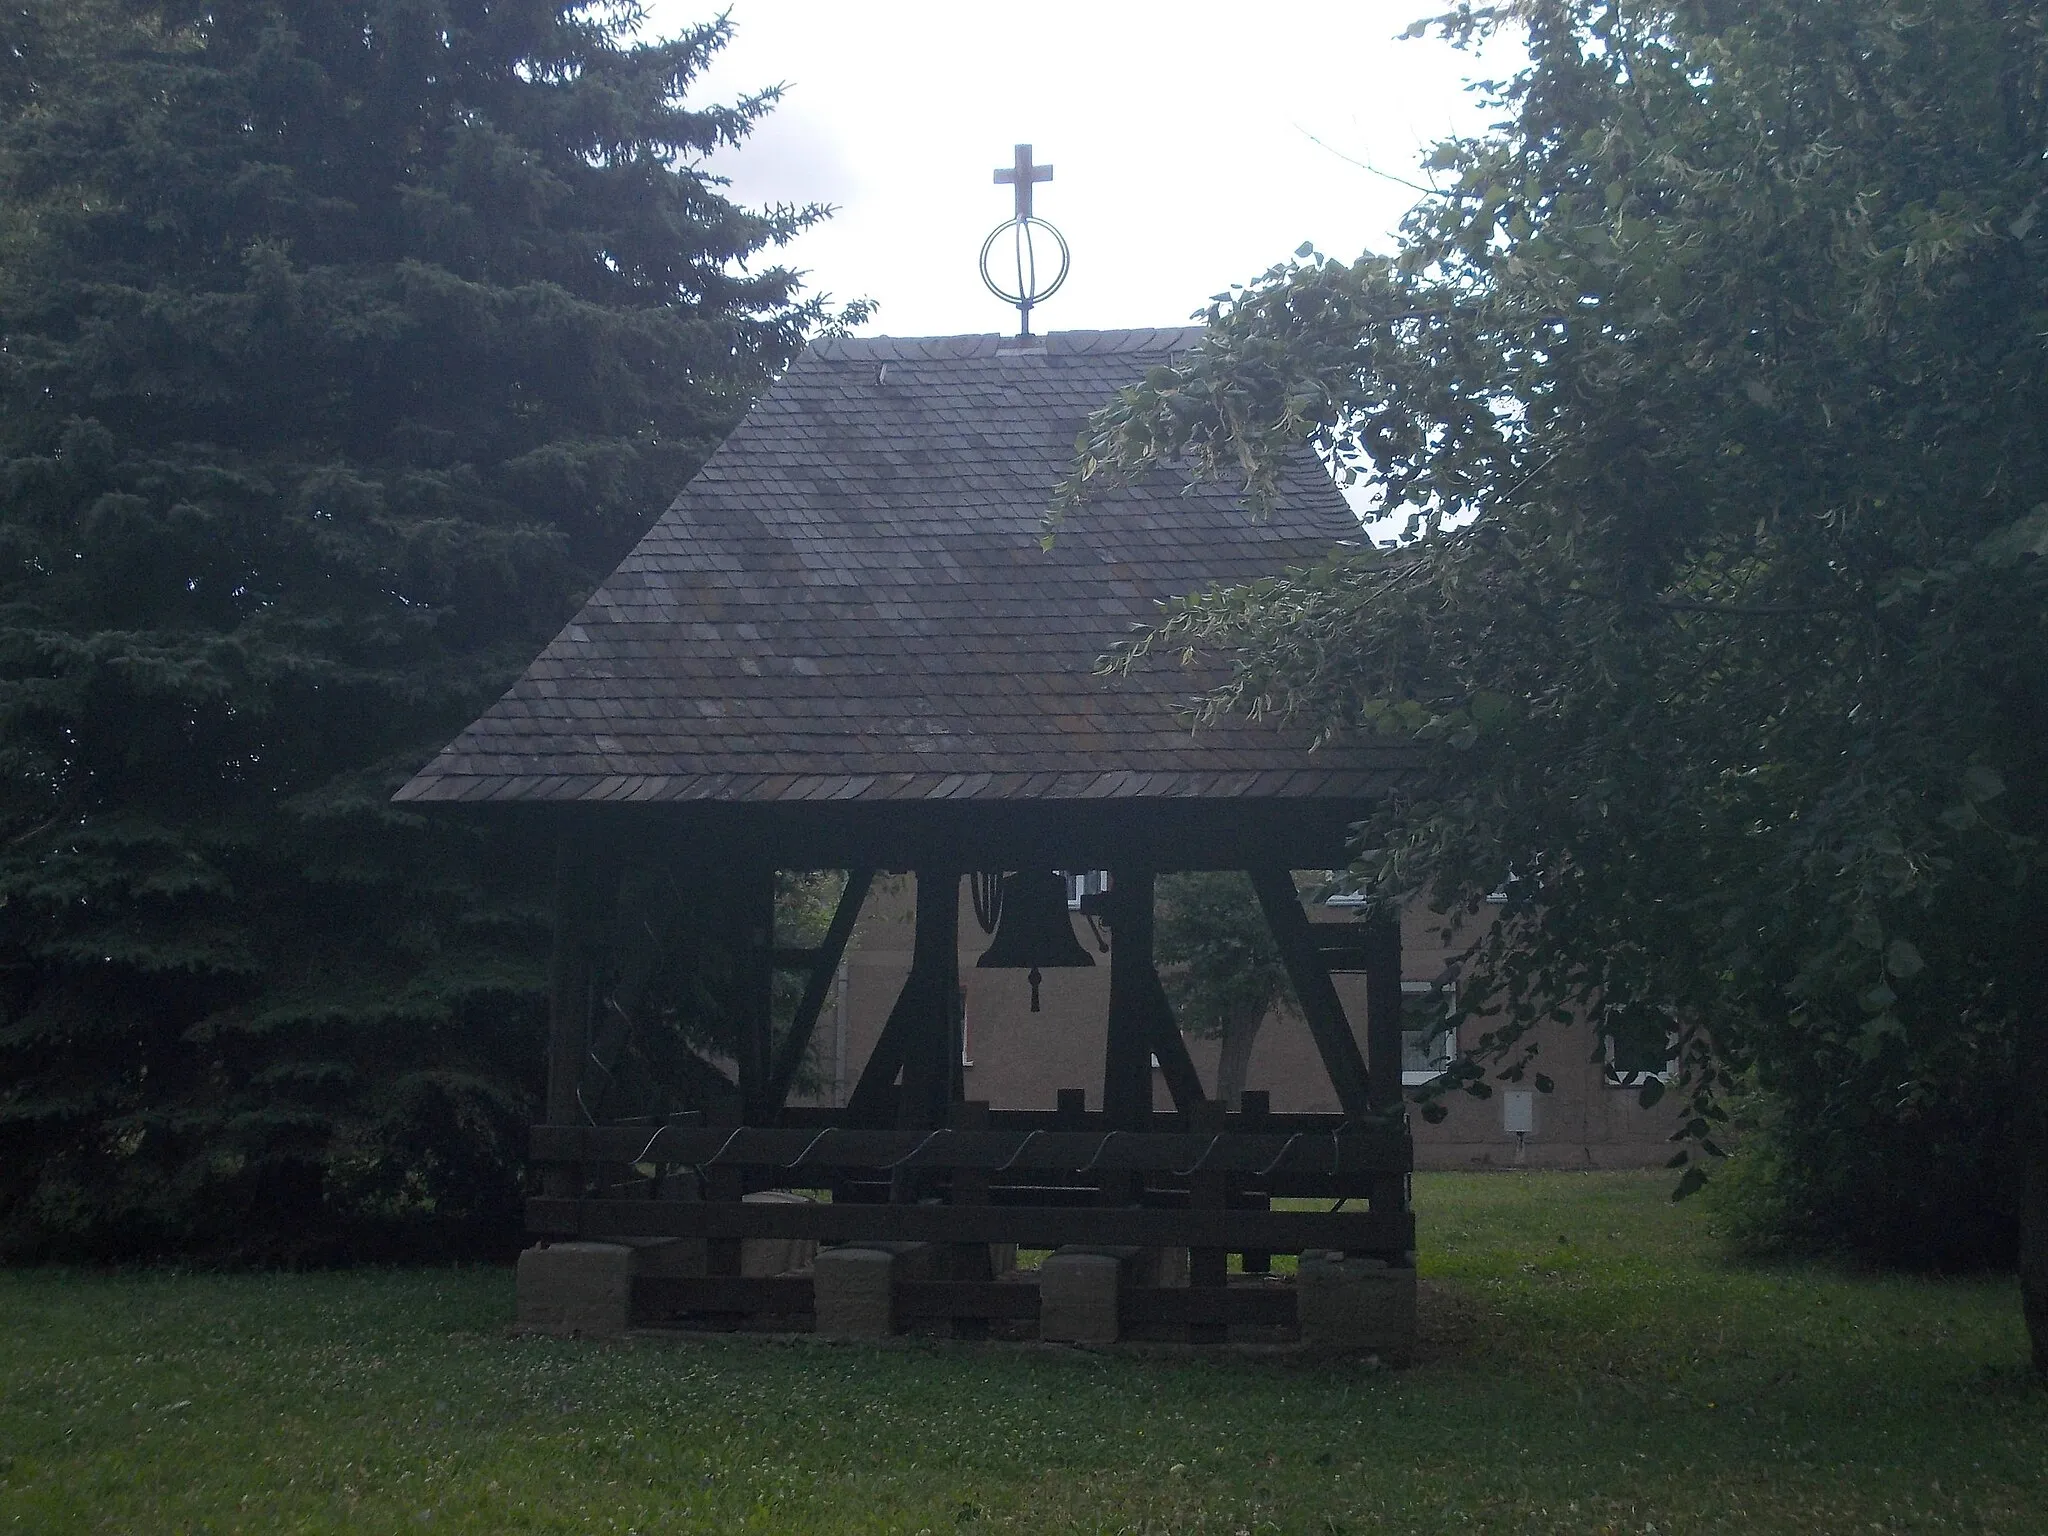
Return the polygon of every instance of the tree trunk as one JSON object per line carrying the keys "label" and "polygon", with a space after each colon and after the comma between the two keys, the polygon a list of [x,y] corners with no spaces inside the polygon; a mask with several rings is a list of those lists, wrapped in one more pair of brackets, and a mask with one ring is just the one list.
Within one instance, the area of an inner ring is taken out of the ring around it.
{"label": "tree trunk", "polygon": [[2026,1139],[2020,1218],[2019,1282],[2023,1308],[2035,1370],[2048,1377],[2048,1138],[2042,1134],[2042,1116],[2036,1114]]}
{"label": "tree trunk", "polygon": [[2048,1068],[2048,1034],[2030,1017],[2022,1020],[2023,1037],[2019,1057],[2026,1098],[2018,1123],[2020,1185],[2018,1279],[2034,1369],[2048,1377],[2048,1088],[2044,1088],[2041,1073]]}
{"label": "tree trunk", "polygon": [[1253,1047],[1265,1016],[1264,1012],[1246,1018],[1242,1014],[1227,1021],[1221,1036],[1217,1079],[1216,1098],[1225,1105],[1237,1105],[1244,1089]]}

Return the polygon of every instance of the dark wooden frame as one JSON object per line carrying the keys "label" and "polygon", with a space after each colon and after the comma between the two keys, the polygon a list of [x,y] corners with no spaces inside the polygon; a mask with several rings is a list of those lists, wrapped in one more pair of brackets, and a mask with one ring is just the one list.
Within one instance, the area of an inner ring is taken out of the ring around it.
{"label": "dark wooden frame", "polygon": [[[1328,1248],[1409,1264],[1415,1235],[1406,1190],[1413,1157],[1400,1100],[1400,933],[1391,920],[1348,924],[1339,943],[1304,913],[1289,870],[1340,861],[1345,808],[1201,803],[1185,806],[982,807],[702,808],[703,814],[647,824],[585,815],[563,820],[552,984],[547,1123],[533,1131],[542,1193],[528,1203],[528,1227],[540,1238],[705,1240],[711,1274],[701,1281],[641,1281],[648,1315],[775,1316],[805,1311],[793,1280],[749,1281],[737,1273],[746,1238],[934,1242],[952,1256],[951,1277],[910,1300],[907,1316],[946,1315],[968,1330],[1036,1308],[974,1265],[988,1244],[1181,1246],[1191,1251],[1191,1288],[1137,1310],[1198,1340],[1220,1338],[1231,1323],[1277,1319],[1286,1308],[1226,1274],[1232,1252],[1255,1276],[1274,1254]],[[695,864],[709,899],[727,901],[741,940],[747,1006],[734,1125],[590,1126],[577,1091],[601,981],[597,945],[623,842]],[[1058,1110],[996,1111],[964,1101],[960,1062],[958,883],[965,868],[1109,868],[1112,887],[1096,908],[1111,925],[1109,1014],[1099,1111],[1065,1091]],[[1208,1099],[1173,1017],[1152,953],[1156,874],[1190,866],[1248,871],[1342,1110],[1337,1116],[1272,1116],[1258,1094],[1236,1110]],[[909,868],[919,878],[912,968],[844,1109],[793,1108],[787,1101],[877,868]],[[791,848],[841,851],[851,873],[825,939],[814,951],[778,948],[773,930],[774,870]],[[777,967],[809,973],[794,1024],[777,1046],[768,1006]],[[1366,974],[1364,1051],[1330,976],[1335,968]],[[831,1203],[746,1203],[749,1190],[779,1186],[831,1188]],[[1326,1211],[1272,1210],[1272,1200],[1306,1195],[1336,1202]],[[1174,1107],[1163,1114],[1151,1101],[1155,1055]],[[700,1199],[660,1198],[691,1173]]]}

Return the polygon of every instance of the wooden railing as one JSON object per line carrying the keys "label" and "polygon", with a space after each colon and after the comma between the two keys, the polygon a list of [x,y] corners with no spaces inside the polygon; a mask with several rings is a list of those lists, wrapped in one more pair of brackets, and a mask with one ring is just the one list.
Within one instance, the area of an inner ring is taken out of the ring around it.
{"label": "wooden railing", "polygon": [[[859,1241],[1171,1246],[1255,1255],[1325,1249],[1394,1256],[1412,1249],[1414,1228],[1405,1197],[1413,1147],[1403,1120],[1266,1116],[1236,1125],[1215,1116],[1216,1129],[1184,1130],[1177,1116],[1154,1117],[1172,1128],[1131,1131],[1044,1115],[1028,1121],[989,1115],[985,1127],[917,1133],[832,1126],[537,1126],[531,1135],[534,1162],[577,1170],[577,1194],[536,1198],[528,1204],[528,1227],[540,1236],[593,1239],[703,1238],[721,1242],[753,1238]],[[777,1186],[831,1190],[831,1200],[805,1204],[744,1203],[746,1191]],[[1330,1210],[1271,1210],[1276,1195],[1331,1199]]]}

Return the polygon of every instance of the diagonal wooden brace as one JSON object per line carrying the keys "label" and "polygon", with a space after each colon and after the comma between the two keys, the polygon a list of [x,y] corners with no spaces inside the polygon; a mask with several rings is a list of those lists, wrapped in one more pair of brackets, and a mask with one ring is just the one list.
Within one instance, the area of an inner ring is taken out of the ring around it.
{"label": "diagonal wooden brace", "polygon": [[811,975],[772,1071],[766,1090],[767,1103],[778,1111],[786,1102],[828,996],[841,960],[875,873],[872,868],[851,870],[822,945],[810,956]]}
{"label": "diagonal wooden brace", "polygon": [[1362,1117],[1372,1105],[1368,1071],[1336,990],[1317,948],[1288,869],[1257,865],[1248,871],[1304,1016],[1345,1115]]}

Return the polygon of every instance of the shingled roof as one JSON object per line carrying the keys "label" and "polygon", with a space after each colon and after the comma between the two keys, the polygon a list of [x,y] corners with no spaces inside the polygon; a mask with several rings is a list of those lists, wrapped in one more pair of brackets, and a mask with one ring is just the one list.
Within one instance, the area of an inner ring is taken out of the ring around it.
{"label": "shingled roof", "polygon": [[506,694],[398,792],[404,801],[709,801],[1367,797],[1385,786],[1387,762],[1365,746],[1310,749],[1306,735],[1265,722],[1233,721],[1192,733],[1182,715],[1192,679],[1166,663],[1115,680],[1096,675],[1096,659],[1173,595],[1275,573],[1359,536],[1355,518],[1306,450],[1267,520],[1254,519],[1225,487],[1192,488],[1165,472],[1100,497],[1070,518],[1049,550],[1042,546],[1045,510],[1087,414],[1149,368],[1200,341],[1195,329],[1055,333],[1027,346],[996,336],[818,341],[757,404],[621,565]]}

